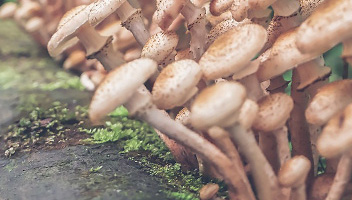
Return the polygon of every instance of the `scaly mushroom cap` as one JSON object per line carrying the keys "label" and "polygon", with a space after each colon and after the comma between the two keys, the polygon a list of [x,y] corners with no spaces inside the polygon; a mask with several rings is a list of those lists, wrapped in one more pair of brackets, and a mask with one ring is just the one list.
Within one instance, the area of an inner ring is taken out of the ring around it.
{"label": "scaly mushroom cap", "polygon": [[299,0],[301,9],[300,10],[299,12],[303,20],[307,19],[320,4],[324,2],[324,0]]}
{"label": "scaly mushroom cap", "polygon": [[327,124],[324,128],[317,142],[317,149],[321,155],[327,158],[331,158],[336,157],[346,151],[352,147],[352,104],[350,104],[345,108],[344,112],[334,116]]}
{"label": "scaly mushroom cap", "polygon": [[246,91],[244,87],[240,83],[234,82],[221,82],[205,89],[197,96],[194,102],[191,107],[191,122],[194,127],[202,130],[206,130],[213,126],[217,126],[226,127],[231,125],[235,123],[238,119],[240,109],[242,105],[246,99]]}
{"label": "scaly mushroom cap", "polygon": [[302,23],[298,30],[296,38],[296,44],[299,50],[303,53],[316,53],[321,54],[328,50],[340,42],[349,38],[352,36],[352,12],[348,9],[352,7],[352,0],[326,0],[318,7],[306,21]]}
{"label": "scaly mushroom cap", "polygon": [[285,187],[291,187],[295,188],[305,183],[305,180],[310,170],[311,164],[309,160],[305,157],[300,155],[301,156],[296,156],[287,161],[281,168],[278,174],[278,179],[280,184]]}
{"label": "scaly mushroom cap", "polygon": [[178,37],[176,33],[171,31],[169,32],[160,32],[155,34],[149,38],[149,39],[143,48],[141,56],[153,59],[159,63],[160,63],[166,59],[175,49],[178,43]]}
{"label": "scaly mushroom cap", "polygon": [[249,21],[239,22],[238,22],[233,19],[227,19],[229,20],[225,20],[219,23],[212,28],[208,34],[208,42],[206,43],[210,44],[217,38],[221,35],[232,29],[237,27],[240,25],[245,23],[249,23]]}
{"label": "scaly mushroom cap", "polygon": [[105,19],[106,18],[111,14],[116,11],[116,9],[120,7],[126,0],[98,0],[91,4],[91,6],[90,11],[88,17],[89,23],[91,26],[95,26]]}
{"label": "scaly mushroom cap", "polygon": [[134,93],[150,76],[154,74],[157,68],[157,63],[149,58],[141,58],[122,65],[116,68],[108,74],[104,80],[99,86],[96,91],[91,102],[89,110],[89,115],[90,119],[93,123],[97,123],[105,116],[112,111],[117,107],[125,103],[130,99]]}
{"label": "scaly mushroom cap", "polygon": [[75,34],[78,29],[85,24],[88,20],[89,9],[85,9],[88,7],[85,5],[80,5],[82,6],[78,6],[67,12],[65,14],[60,21],[58,26],[57,31],[52,37],[48,43],[48,46],[47,46],[49,54],[53,57],[55,57],[62,53],[64,50],[72,46],[78,42],[79,41]]}
{"label": "scaly mushroom cap", "polygon": [[13,2],[6,2],[8,3],[4,3],[0,8],[0,19],[5,19],[13,17],[15,13],[17,8],[17,4]]}
{"label": "scaly mushroom cap", "polygon": [[265,132],[270,132],[280,128],[285,125],[286,122],[290,116],[290,112],[292,111],[293,107],[293,101],[291,97],[283,93],[276,93],[264,97],[258,101],[259,111],[256,119],[253,124],[253,128]]}
{"label": "scaly mushroom cap", "polygon": [[[267,59],[262,59],[264,60],[261,64],[257,73],[258,79],[260,82],[268,80],[273,78],[282,74],[286,71],[291,69],[298,65],[309,61],[314,59],[321,54],[313,54],[311,53],[303,54],[297,49],[295,41],[296,41],[296,37],[297,29],[293,29],[279,36],[271,48],[267,50],[269,55]],[[263,54],[267,56],[267,53]]]}
{"label": "scaly mushroom cap", "polygon": [[227,10],[232,6],[234,0],[212,0],[209,5],[210,11],[213,15],[218,16],[220,15]]}
{"label": "scaly mushroom cap", "polygon": [[205,53],[204,53],[199,62],[200,65],[204,74],[205,79],[209,80],[213,80],[218,78],[225,77],[229,76],[241,70],[248,65],[252,58],[254,58],[258,52],[262,49],[267,39],[266,30],[262,26],[254,24],[246,24],[238,28],[230,30],[225,33],[219,37],[213,42]]}
{"label": "scaly mushroom cap", "polygon": [[309,104],[305,112],[305,115],[308,122],[312,124],[321,126],[328,122],[333,116],[345,108],[348,104],[352,102],[352,80],[343,80],[339,81],[336,81],[328,84],[320,88]]}
{"label": "scaly mushroom cap", "polygon": [[169,27],[179,14],[185,3],[185,0],[157,0],[157,10],[156,10],[154,15],[153,16],[153,20],[158,24],[161,29],[165,30]]}
{"label": "scaly mushroom cap", "polygon": [[165,68],[161,72],[157,78],[154,84],[152,92],[153,96],[153,101],[159,109],[170,109],[177,106],[181,106],[191,98],[198,90],[196,86],[200,80],[202,75],[201,70],[199,66],[195,61],[187,59],[177,61],[170,64]]}

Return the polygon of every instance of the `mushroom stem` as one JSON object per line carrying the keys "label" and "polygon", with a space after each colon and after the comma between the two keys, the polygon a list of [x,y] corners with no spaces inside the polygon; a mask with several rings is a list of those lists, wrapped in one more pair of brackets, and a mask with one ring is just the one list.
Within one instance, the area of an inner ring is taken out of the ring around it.
{"label": "mushroom stem", "polygon": [[256,140],[251,130],[246,130],[240,125],[234,125],[226,129],[229,131],[231,137],[235,143],[241,151],[249,163],[251,167],[251,172],[253,175],[257,192],[258,192],[259,199],[268,200],[281,199],[281,195],[276,175],[257,144]]}
{"label": "mushroom stem", "polygon": [[198,61],[203,54],[205,52],[206,48],[207,35],[208,31],[206,27],[206,13],[204,8],[200,8],[196,6],[189,0],[187,0],[185,5],[181,11],[181,13],[185,18],[187,22],[188,26],[188,30],[190,31],[191,37],[190,48],[196,61]]}
{"label": "mushroom stem", "polygon": [[332,185],[330,189],[327,197],[326,200],[340,200],[344,192],[346,186],[349,182],[351,178],[352,161],[351,157],[348,152],[343,154],[339,162],[336,174]]}
{"label": "mushroom stem", "polygon": [[144,46],[150,36],[149,32],[146,28],[143,19],[142,14],[140,9],[136,9],[132,7],[128,1],[126,0],[116,11],[116,12],[119,16],[122,22],[122,26],[131,31],[134,36],[139,44],[142,46]]}
{"label": "mushroom stem", "polygon": [[[242,179],[238,176],[238,172],[234,170],[233,165],[229,158],[224,154],[214,145],[205,139],[182,125],[167,117],[162,113],[162,111],[154,107],[152,107],[142,112],[138,113],[137,117],[147,122],[160,131],[164,133],[169,137],[182,144],[186,146],[214,166],[215,166],[218,171],[232,190],[238,192],[238,199],[254,199],[253,196],[246,186]],[[130,102],[125,105],[128,110]],[[132,98],[139,98],[135,94]]]}
{"label": "mushroom stem", "polygon": [[274,131],[273,132],[273,133],[275,136],[277,143],[277,149],[280,165],[281,166],[287,161],[291,158],[291,152],[289,147],[288,132],[287,127],[285,126],[281,128]]}
{"label": "mushroom stem", "polygon": [[295,13],[300,7],[300,2],[297,0],[277,0],[271,5],[274,11],[274,14],[277,16],[289,16]]}
{"label": "mushroom stem", "polygon": [[306,200],[307,198],[306,189],[306,185],[304,184],[301,185],[295,188],[292,188],[292,190],[290,200]]}

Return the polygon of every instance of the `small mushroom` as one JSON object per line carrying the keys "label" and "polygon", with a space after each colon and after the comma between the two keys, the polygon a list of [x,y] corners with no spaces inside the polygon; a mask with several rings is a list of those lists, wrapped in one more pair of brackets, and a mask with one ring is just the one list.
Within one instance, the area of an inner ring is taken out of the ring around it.
{"label": "small mushroom", "polygon": [[266,40],[266,30],[259,25],[253,24],[246,24],[241,26],[237,29],[232,29],[228,31],[216,39],[209,47],[202,57],[199,62],[206,80],[213,80],[219,78],[226,77],[240,71],[249,64],[252,58],[260,51],[264,44]]}
{"label": "small mushroom", "polygon": [[295,156],[285,163],[281,168],[279,172],[278,177],[280,184],[284,187],[290,187],[292,188],[291,199],[298,200],[307,200],[305,181],[309,171],[310,171],[311,165],[310,161],[305,157],[303,156]]}
{"label": "small mushroom", "polygon": [[216,195],[216,193],[217,193],[219,189],[219,185],[215,184],[212,184],[210,183],[206,185],[201,188],[199,192],[199,196],[201,200],[211,200],[215,199]]}
{"label": "small mushroom", "polygon": [[292,15],[296,12],[297,12],[300,7],[300,3],[299,0],[277,0],[271,5],[274,11],[274,15],[279,16],[288,16]]}
{"label": "small mushroom", "polygon": [[198,91],[197,85],[200,80],[202,75],[201,70],[199,66],[196,62],[192,60],[185,59],[183,60],[177,61],[170,64],[161,71],[154,84],[152,93],[153,95],[153,101],[159,109],[170,109],[179,106],[183,105],[195,95]]}
{"label": "small mushroom", "polygon": [[64,69],[67,70],[73,69],[78,67],[86,61],[85,52],[81,50],[75,50],[69,54],[68,58],[64,61],[63,66]]}
{"label": "small mushroom", "polygon": [[244,129],[238,122],[240,111],[241,108],[246,99],[246,90],[242,85],[236,82],[221,82],[205,89],[197,96],[191,108],[191,122],[194,127],[202,130],[206,130],[213,126],[225,127],[230,134],[236,145],[239,147],[249,163],[251,167],[251,171],[253,175],[257,192],[260,199],[276,199],[281,195],[279,189],[276,177],[270,165],[259,148],[253,134]]}
{"label": "small mushroom", "polygon": [[210,3],[210,11],[213,15],[218,16],[225,12],[226,11],[231,8],[232,5],[234,0],[212,0]]}
{"label": "small mushroom", "polygon": [[95,58],[99,60],[107,69],[111,69],[123,63],[122,54],[114,50],[111,43],[113,37],[105,37],[100,35],[94,28],[90,26],[88,22],[88,18],[90,10],[90,6],[82,5],[75,8],[66,13],[60,22],[56,33],[53,35],[48,44],[48,48],[49,54],[53,57],[55,57],[62,53],[63,51],[74,44],[79,40],[86,50],[86,54],[88,58]]}
{"label": "small mushroom", "polygon": [[0,19],[8,19],[13,17],[15,13],[18,6],[17,5],[15,2],[7,2],[3,4],[0,8]]}

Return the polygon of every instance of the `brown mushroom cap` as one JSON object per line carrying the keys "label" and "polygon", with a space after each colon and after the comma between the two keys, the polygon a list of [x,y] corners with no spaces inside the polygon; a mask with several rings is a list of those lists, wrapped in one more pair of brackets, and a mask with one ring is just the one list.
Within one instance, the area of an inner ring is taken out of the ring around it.
{"label": "brown mushroom cap", "polygon": [[213,80],[218,78],[225,77],[229,76],[241,70],[248,65],[252,58],[254,58],[264,45],[267,39],[266,30],[262,26],[254,24],[246,24],[238,28],[230,30],[225,33],[219,37],[213,42],[205,53],[204,53],[199,62],[200,65],[204,74],[205,79],[209,80]]}
{"label": "brown mushroom cap", "polygon": [[352,104],[349,104],[344,110],[343,112],[339,114],[334,116],[327,124],[324,128],[317,142],[317,149],[321,155],[327,158],[332,158],[337,156],[341,154],[351,148],[352,148]]}
{"label": "brown mushroom cap", "polygon": [[347,105],[352,102],[352,80],[339,80],[341,81],[336,81],[328,84],[320,88],[309,104],[305,112],[306,119],[309,123],[317,125],[323,125],[336,114],[342,110]]}
{"label": "brown mushroom cap", "polygon": [[185,0],[158,0],[157,3],[157,10],[156,10],[154,15],[153,16],[153,20],[158,24],[161,29],[166,30],[178,16],[185,3]]}
{"label": "brown mushroom cap", "polygon": [[93,2],[90,7],[91,7],[90,10],[88,17],[89,23],[91,26],[95,26],[105,19],[106,18],[111,14],[116,11],[116,9],[120,7],[126,0],[98,0],[94,2]]}
{"label": "brown mushroom cap", "polygon": [[280,127],[284,126],[289,117],[294,105],[291,97],[283,93],[276,93],[264,97],[258,101],[259,111],[256,119],[253,124],[253,128],[265,132],[270,132],[280,128]]}
{"label": "brown mushroom cap", "polygon": [[157,78],[154,84],[152,93],[153,95],[153,101],[159,109],[170,109],[176,106],[181,106],[193,96],[198,90],[196,86],[200,80],[202,75],[201,70],[199,66],[195,61],[187,59],[177,61],[170,64],[165,68],[161,72]]}
{"label": "brown mushroom cap", "polygon": [[89,117],[93,123],[99,122],[102,118],[112,111],[117,107],[123,104],[130,99],[136,90],[153,74],[154,74],[157,68],[157,63],[149,58],[140,58],[125,64],[124,64],[110,72],[99,86],[96,91],[91,102],[89,110]]}
{"label": "brown mushroom cap", "polygon": [[166,59],[175,49],[177,45],[178,41],[178,37],[176,33],[171,31],[169,32],[160,32],[155,34],[151,36],[143,48],[141,56],[153,59],[159,63],[160,63]]}
{"label": "brown mushroom cap", "polygon": [[296,37],[297,29],[293,29],[279,36],[271,48],[266,51],[263,55],[268,56],[267,59],[263,59],[263,61],[261,64],[257,73],[258,79],[260,82],[268,80],[273,78],[282,74],[286,71],[291,69],[298,65],[310,61],[321,55],[319,54],[313,54],[311,53],[303,54],[297,49],[295,41],[296,41]]}
{"label": "brown mushroom cap", "polygon": [[280,184],[285,187],[291,187],[295,188],[305,183],[305,180],[310,170],[311,164],[309,160],[305,157],[300,155],[301,156],[296,156],[287,161],[281,168],[278,174],[278,179]]}
{"label": "brown mushroom cap", "polygon": [[221,82],[205,89],[197,96],[194,102],[191,107],[191,122],[193,126],[199,129],[205,130],[213,126],[219,126],[226,127],[231,125],[235,123],[238,119],[240,109],[246,98],[246,91],[244,87],[240,83],[234,82]]}
{"label": "brown mushroom cap", "polygon": [[328,50],[340,42],[346,40],[352,36],[352,12],[348,9],[352,7],[352,1],[348,0],[325,0],[312,14],[306,21],[302,23],[298,30],[296,38],[296,44],[299,50],[303,53],[316,53],[321,54]]}
{"label": "brown mushroom cap", "polygon": [[57,32],[53,35],[48,44],[48,51],[51,56],[54,57],[58,56],[60,54],[66,49],[72,46],[78,42],[79,41],[75,34],[78,29],[87,22],[88,18],[89,9],[85,9],[88,7],[86,5],[82,5],[76,7],[69,11],[65,13],[58,25]]}

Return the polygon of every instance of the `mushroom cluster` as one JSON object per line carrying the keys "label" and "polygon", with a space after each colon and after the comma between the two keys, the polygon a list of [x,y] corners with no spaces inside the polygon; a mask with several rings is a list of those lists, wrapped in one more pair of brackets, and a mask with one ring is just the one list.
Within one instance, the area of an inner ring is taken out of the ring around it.
{"label": "mushroom cluster", "polygon": [[[46,0],[23,0],[19,4],[7,3],[0,9],[0,17],[13,17],[42,44],[46,44],[50,55],[57,59],[66,58],[63,66],[67,69],[75,67],[83,72],[81,78],[87,89],[95,91],[89,110],[90,120],[96,124],[103,122],[105,117],[117,107],[124,104],[130,115],[147,122],[154,128],[183,168],[190,170],[197,168],[207,175],[223,180],[227,184],[229,199],[252,200],[289,200],[321,199],[336,200],[346,198],[346,186],[350,182],[352,163],[352,80],[346,79],[329,83],[327,78],[331,75],[331,68],[325,66],[323,54],[338,44],[343,43],[342,57],[347,66],[352,63],[352,0],[139,0],[54,1]],[[218,185],[211,184],[203,187],[200,193],[200,199],[217,199]],[[283,74],[292,69],[291,96],[285,93],[288,82],[283,79]],[[323,156],[327,163],[325,174],[318,175],[318,165]],[[57,29],[51,29],[52,23],[56,23]],[[320,190],[319,183],[328,189]]]}

